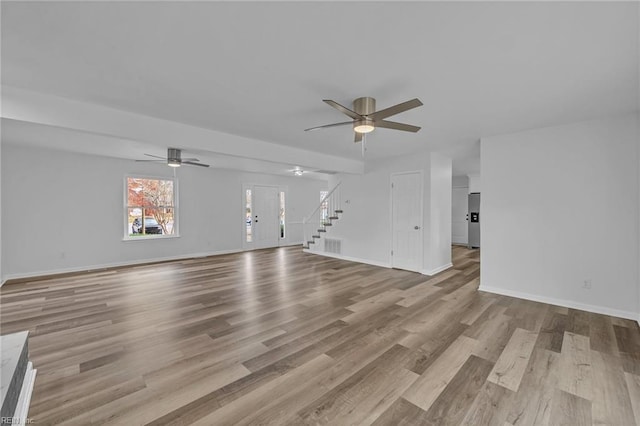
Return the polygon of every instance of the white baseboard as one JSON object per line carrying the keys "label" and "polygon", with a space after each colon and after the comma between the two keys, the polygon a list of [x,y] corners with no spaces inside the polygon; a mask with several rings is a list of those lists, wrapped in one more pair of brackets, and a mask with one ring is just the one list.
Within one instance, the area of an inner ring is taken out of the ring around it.
{"label": "white baseboard", "polygon": [[569,300],[559,299],[516,291],[494,287],[483,285],[481,284],[478,290],[486,292],[538,302],[591,312],[601,314],[638,321],[638,314],[633,312],[619,310],[600,306],[585,304]]}
{"label": "white baseboard", "polygon": [[424,275],[430,275],[428,276],[434,275],[447,269],[451,268],[454,265],[451,263],[449,263],[436,268],[435,268],[431,270],[423,270],[422,273]]}
{"label": "white baseboard", "polygon": [[288,242],[280,245],[279,247],[288,247],[292,246],[301,245],[303,244],[303,241],[298,241],[296,242]]}
{"label": "white baseboard", "polygon": [[333,253],[328,253],[321,251],[315,251],[307,249],[303,249],[304,252],[338,259],[352,262],[361,263],[387,268],[391,268],[391,265],[389,263],[374,261],[366,259],[358,258],[347,256],[345,256]]}
{"label": "white baseboard", "polygon": [[49,270],[12,274],[3,277],[5,282],[11,280],[16,279],[35,278],[43,276],[79,272],[94,272],[110,268],[139,265],[142,264],[181,260],[236,253],[246,251],[241,249],[235,249],[233,250],[226,250],[210,252],[193,253],[184,255],[142,259],[120,262],[115,262],[86,266],[82,266]]}
{"label": "white baseboard", "polygon": [[[192,253],[183,255],[162,257],[120,262],[115,262],[86,266],[82,266],[24,273],[10,274],[2,278],[2,285],[9,280],[17,279],[34,278],[51,275],[79,272],[93,272],[106,269],[127,266],[133,266],[142,264],[182,260],[237,253],[252,250],[250,249],[234,249],[230,250],[226,250],[207,252]],[[302,242],[291,242],[279,246],[284,247],[302,245]]]}
{"label": "white baseboard", "polygon": [[21,391],[19,395],[15,412],[13,417],[16,421],[14,424],[22,426],[28,423],[28,412],[35,381],[37,370],[33,368],[32,362],[28,362]]}

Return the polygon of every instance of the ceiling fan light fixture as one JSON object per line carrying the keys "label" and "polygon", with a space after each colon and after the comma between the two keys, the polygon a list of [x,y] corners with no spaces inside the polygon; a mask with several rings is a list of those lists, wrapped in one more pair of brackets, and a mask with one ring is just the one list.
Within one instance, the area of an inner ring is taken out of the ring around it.
{"label": "ceiling fan light fixture", "polygon": [[180,167],[181,163],[180,160],[173,159],[169,159],[167,164],[169,165],[167,166],[173,167],[175,168]]}
{"label": "ceiling fan light fixture", "polygon": [[360,133],[368,133],[372,132],[375,128],[373,121],[368,120],[364,120],[362,121],[358,121],[354,123],[354,131]]}
{"label": "ceiling fan light fixture", "polygon": [[293,174],[296,176],[301,176],[304,172],[303,170],[298,167],[295,167],[297,168],[293,170]]}
{"label": "ceiling fan light fixture", "polygon": [[380,110],[376,110],[376,100],[371,97],[361,97],[353,100],[353,111],[332,100],[326,99],[322,101],[352,119],[351,121],[329,124],[305,129],[305,131],[351,125],[355,133],[354,142],[358,143],[364,140],[364,134],[374,131],[377,127],[415,133],[419,131],[420,127],[407,124],[394,122],[385,120],[387,118],[418,107],[424,104],[417,98]]}

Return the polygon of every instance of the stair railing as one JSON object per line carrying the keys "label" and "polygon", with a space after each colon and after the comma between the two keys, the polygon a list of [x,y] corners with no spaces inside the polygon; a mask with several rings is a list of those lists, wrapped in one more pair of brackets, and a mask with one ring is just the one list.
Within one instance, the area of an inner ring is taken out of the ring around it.
{"label": "stair railing", "polygon": [[327,232],[327,227],[332,226],[332,221],[339,219],[339,214],[343,213],[341,201],[341,193],[340,188],[341,182],[338,182],[334,188],[323,197],[319,204],[311,214],[303,218],[303,248],[311,248],[312,245],[317,244],[322,235]]}

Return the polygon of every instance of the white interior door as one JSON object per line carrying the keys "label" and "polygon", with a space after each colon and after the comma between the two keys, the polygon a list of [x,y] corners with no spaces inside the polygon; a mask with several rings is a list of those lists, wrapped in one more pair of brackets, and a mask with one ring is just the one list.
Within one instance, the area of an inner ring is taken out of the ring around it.
{"label": "white interior door", "polygon": [[258,248],[277,247],[279,244],[279,192],[278,187],[256,185],[253,187],[252,198],[253,247]]}
{"label": "white interior door", "polygon": [[452,197],[452,244],[458,244],[467,245],[468,241],[468,225],[467,221],[468,207],[468,195],[469,189],[466,187],[460,187],[458,188],[453,188]]}
{"label": "white interior door", "polygon": [[422,270],[423,245],[422,178],[422,173],[418,172],[392,174],[391,178],[392,188],[392,267],[419,272]]}

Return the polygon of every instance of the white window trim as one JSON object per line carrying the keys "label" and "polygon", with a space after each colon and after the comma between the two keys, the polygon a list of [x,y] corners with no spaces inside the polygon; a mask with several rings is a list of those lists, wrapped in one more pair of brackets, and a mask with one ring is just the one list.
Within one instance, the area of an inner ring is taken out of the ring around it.
{"label": "white window trim", "polygon": [[[122,241],[130,242],[131,241],[141,241],[158,240],[180,238],[179,214],[179,185],[178,178],[173,176],[155,176],[136,174],[125,174],[123,181],[123,237]],[[143,237],[130,237],[128,231],[128,178],[163,180],[169,180],[173,181],[174,203],[173,210],[174,208],[174,233],[170,235],[146,235]]]}

